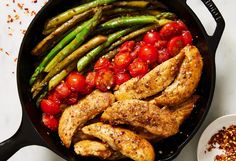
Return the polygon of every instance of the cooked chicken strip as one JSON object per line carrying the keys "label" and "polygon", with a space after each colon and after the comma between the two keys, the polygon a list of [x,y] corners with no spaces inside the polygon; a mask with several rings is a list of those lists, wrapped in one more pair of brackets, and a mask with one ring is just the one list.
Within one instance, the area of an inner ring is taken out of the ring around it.
{"label": "cooked chicken strip", "polygon": [[84,140],[79,142],[74,145],[74,150],[76,153],[76,154],[84,156],[95,156],[103,159],[107,159],[108,158],[112,155],[113,151],[114,150],[110,149],[108,145],[104,143],[96,141],[86,140]]}
{"label": "cooked chicken strip", "polygon": [[182,52],[176,56],[175,57],[170,59],[159,65],[152,70],[143,77],[141,79],[135,78],[133,78],[130,80],[121,85],[118,90],[114,93],[117,100],[134,99],[141,99],[146,98],[150,96],[152,96],[163,90],[169,85],[173,82],[177,74],[185,56],[183,52]]}
{"label": "cooked chicken strip", "polygon": [[101,92],[98,90],[94,90],[91,94],[87,95],[84,99],[80,100],[77,104],[70,107],[66,108],[61,117],[59,122],[59,126],[58,131],[60,138],[65,146],[69,148],[71,144],[72,138],[77,129],[78,129],[84,125],[88,120],[92,119],[97,115],[102,112],[114,102],[114,96],[110,93]]}
{"label": "cooked chicken strip", "polygon": [[113,150],[118,151],[119,151],[124,155],[134,160],[139,161],[154,161],[155,157],[155,153],[153,148],[152,146],[147,140],[143,139],[136,134],[129,130],[124,129],[120,128],[115,128],[110,125],[106,124],[104,124],[100,122],[83,127],[82,130],[85,134],[88,134],[98,138],[109,145]]}
{"label": "cooked chicken strip", "polygon": [[194,107],[194,105],[198,99],[198,96],[195,95],[188,100],[183,104],[174,110],[168,109],[170,108],[165,107],[161,109],[155,105],[145,101],[137,100],[126,100],[115,102],[111,107],[107,108],[103,114],[102,113],[101,120],[108,121],[112,124],[128,124],[137,127],[141,127],[145,129],[151,133],[157,135],[158,137],[165,138],[176,134],[179,130],[180,126],[183,122],[190,114]]}
{"label": "cooked chicken strip", "polygon": [[186,56],[181,67],[178,75],[174,82],[163,91],[161,95],[152,100],[151,102],[156,104],[157,105],[166,105],[171,106],[176,105],[181,103],[191,96],[194,93],[197,86],[200,80],[201,75],[202,73],[203,63],[202,58],[198,50],[195,46],[190,46],[190,45],[185,47],[185,48],[181,50],[181,53],[185,53]]}
{"label": "cooked chicken strip", "polygon": [[80,127],[79,129],[77,129],[72,138],[72,143],[74,144],[80,141],[85,140],[93,140],[94,138],[94,137],[83,133]]}

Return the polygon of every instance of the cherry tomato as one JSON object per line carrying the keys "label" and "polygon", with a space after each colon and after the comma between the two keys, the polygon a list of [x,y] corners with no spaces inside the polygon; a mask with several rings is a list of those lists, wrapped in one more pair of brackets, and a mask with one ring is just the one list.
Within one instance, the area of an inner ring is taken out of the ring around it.
{"label": "cherry tomato", "polygon": [[158,61],[156,61],[160,64],[165,61],[169,59],[170,59],[171,55],[168,53],[167,49],[162,49],[158,51]]}
{"label": "cherry tomato", "polygon": [[61,102],[61,100],[59,98],[58,94],[53,90],[54,91],[50,93],[47,98],[52,101],[58,104],[62,103]]}
{"label": "cherry tomato", "polygon": [[60,83],[55,89],[55,92],[58,98],[61,100],[67,97],[71,94],[71,91],[67,84],[64,82]]}
{"label": "cherry tomato", "polygon": [[152,45],[146,44],[148,45],[143,45],[140,49],[138,53],[139,58],[143,60],[145,62],[149,64],[151,64],[157,61],[157,57],[158,57],[156,48]]}
{"label": "cherry tomato", "polygon": [[141,47],[142,46],[146,44],[144,41],[139,41],[141,42],[137,42],[134,48],[134,49],[130,54],[133,60],[138,57],[138,53]]}
{"label": "cherry tomato", "polygon": [[93,91],[93,87],[92,87],[87,84],[86,84],[81,92],[81,94],[85,95],[89,94]]}
{"label": "cherry tomato", "polygon": [[184,39],[184,44],[185,46],[190,44],[191,46],[193,39],[191,34],[190,31],[185,31],[182,33],[183,41]]}
{"label": "cherry tomato", "polygon": [[188,30],[186,25],[185,25],[183,21],[179,20],[177,22],[179,26],[179,28],[181,31],[185,31]]}
{"label": "cherry tomato", "polygon": [[67,78],[66,77],[66,82],[68,86],[69,86],[72,91],[76,91],[78,92],[82,91],[86,83],[85,77],[81,74],[77,72],[71,72]]}
{"label": "cherry tomato", "polygon": [[45,126],[53,131],[56,131],[58,128],[59,123],[59,119],[52,115],[51,115],[44,113],[43,113],[42,117],[42,121]]}
{"label": "cherry tomato", "polygon": [[115,67],[120,68],[125,68],[130,64],[132,60],[131,56],[129,52],[122,52],[124,53],[119,53],[115,56],[114,61]]}
{"label": "cherry tomato", "polygon": [[64,101],[65,104],[69,105],[73,105],[73,104],[77,103],[79,94],[77,93],[79,92],[72,92]]}
{"label": "cherry tomato", "polygon": [[42,99],[42,101],[40,103],[41,110],[45,113],[53,115],[55,115],[61,112],[59,105],[55,102],[51,101],[53,100],[46,99]]}
{"label": "cherry tomato", "polygon": [[135,45],[135,42],[133,41],[125,41],[127,42],[123,43],[119,49],[119,51],[120,53],[125,52],[131,52],[133,49]]}
{"label": "cherry tomato", "polygon": [[120,85],[129,80],[130,80],[131,76],[127,73],[117,73],[115,76],[115,83],[116,85]]}
{"label": "cherry tomato", "polygon": [[160,40],[156,42],[155,45],[156,49],[158,50],[163,49],[167,47],[168,41],[164,40]]}
{"label": "cherry tomato", "polygon": [[148,44],[155,45],[156,42],[160,40],[160,36],[158,32],[154,31],[149,31],[151,32],[147,32],[144,37],[143,40],[144,42]]}
{"label": "cherry tomato", "polygon": [[86,77],[86,84],[88,84],[91,88],[95,87],[95,82],[96,72],[89,72]]}
{"label": "cherry tomato", "polygon": [[162,27],[162,29],[160,31],[160,37],[164,40],[170,40],[172,37],[180,35],[182,31],[181,28],[180,28],[178,23],[174,21],[174,22],[169,23]]}
{"label": "cherry tomato", "polygon": [[184,41],[182,37],[183,36],[179,36],[172,38],[169,42],[167,47],[167,51],[172,55],[170,56],[174,56],[178,54],[180,50],[184,47]]}
{"label": "cherry tomato", "polygon": [[104,58],[106,57],[101,57],[101,59],[100,57],[94,66],[94,70],[97,71],[104,68],[109,68],[109,67],[111,64],[109,60],[110,59]]}
{"label": "cherry tomato", "polygon": [[115,66],[114,65],[113,71],[115,74],[120,73],[124,73],[128,70],[125,68],[119,68]]}
{"label": "cherry tomato", "polygon": [[148,72],[148,67],[147,63],[146,63],[140,59],[138,58],[137,58],[129,65],[129,69],[130,75],[133,77],[138,77],[136,76],[141,77],[144,75]]}
{"label": "cherry tomato", "polygon": [[95,80],[96,84],[96,88],[104,92],[109,90],[113,87],[115,82],[113,72],[109,69],[102,69],[97,72]]}

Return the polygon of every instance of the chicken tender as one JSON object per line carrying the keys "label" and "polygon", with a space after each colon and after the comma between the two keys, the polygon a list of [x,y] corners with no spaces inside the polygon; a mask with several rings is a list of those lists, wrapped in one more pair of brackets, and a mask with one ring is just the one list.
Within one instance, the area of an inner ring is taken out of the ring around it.
{"label": "chicken tender", "polygon": [[173,82],[175,78],[179,71],[181,65],[185,56],[183,52],[181,52],[181,53],[159,65],[152,70],[143,77],[141,79],[135,78],[133,78],[126,82],[121,85],[118,90],[114,93],[117,100],[134,99],[141,99],[146,98],[150,96],[152,96],[160,92]]}
{"label": "chicken tender", "polygon": [[96,141],[86,140],[84,140],[79,142],[74,145],[74,150],[76,153],[77,154],[83,156],[95,156],[103,159],[107,159],[108,158],[112,155],[113,151],[114,150],[110,149],[108,145],[104,143]]}
{"label": "chicken tender", "polygon": [[83,99],[78,102],[78,104],[72,106],[65,109],[65,111],[63,112],[59,122],[59,126],[58,130],[59,136],[65,146],[68,148],[70,147],[73,135],[75,134],[76,130],[83,126],[87,121],[93,119],[94,117],[102,112],[113,103],[115,99],[114,98],[113,94],[112,94],[108,92],[101,92],[98,90],[96,90],[92,92],[92,93],[88,95]]}
{"label": "chicken tender", "polygon": [[190,46],[190,45],[185,47],[185,48],[181,50],[181,53],[185,53],[185,58],[182,65],[181,65],[179,73],[177,77],[174,82],[163,91],[160,96],[158,96],[153,100],[151,102],[156,104],[157,105],[164,105],[173,106],[182,103],[194,93],[197,86],[200,80],[202,72],[203,64],[202,58],[199,51],[195,46]]}
{"label": "chicken tender", "polygon": [[128,130],[121,128],[113,127],[110,125],[99,122],[99,123],[92,124],[84,127],[83,126],[82,131],[86,134],[91,135],[100,139],[104,142],[108,144],[112,149],[116,151],[120,151],[123,155],[137,161],[154,161],[155,157],[155,153],[153,148],[151,144],[146,140],[129,130]]}
{"label": "chicken tender", "polygon": [[131,125],[135,127],[140,127],[145,129],[151,133],[161,138],[165,138],[177,134],[180,126],[183,122],[191,113],[197,100],[198,100],[198,96],[195,95],[185,102],[174,109],[172,109],[165,107],[161,109],[155,105],[150,103],[146,101],[136,100],[125,100],[116,102],[110,107],[105,110],[101,117],[102,121],[108,121],[112,124],[116,125],[121,124],[126,124]]}

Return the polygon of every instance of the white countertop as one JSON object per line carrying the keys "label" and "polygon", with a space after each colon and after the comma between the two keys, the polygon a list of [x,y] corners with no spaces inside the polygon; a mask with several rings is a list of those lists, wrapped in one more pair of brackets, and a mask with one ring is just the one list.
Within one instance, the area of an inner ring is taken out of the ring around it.
{"label": "white countertop", "polygon": [[[32,10],[39,10],[46,0],[40,0],[36,3],[33,3],[33,0],[16,0],[14,4],[12,0],[1,0],[0,3],[0,78],[0,106],[1,110],[0,115],[0,142],[7,139],[15,133],[20,124],[22,114],[16,86],[16,60],[20,45],[23,36],[22,31],[27,28],[28,25],[34,16],[30,15]],[[195,136],[174,161],[197,161],[196,154],[197,144],[201,134],[208,124],[220,116],[228,114],[236,113],[235,101],[236,95],[236,72],[235,68],[236,64],[236,48],[234,48],[236,44],[236,29],[235,31],[236,23],[236,13],[235,8],[236,4],[236,0],[213,0],[225,19],[226,24],[226,28],[216,54],[216,61],[217,73],[215,93],[211,108],[206,119],[198,132]],[[59,156],[44,147],[34,146],[28,146],[20,150],[13,156],[8,161],[32,161],[64,161]],[[214,22],[207,10],[200,0],[190,0],[189,4],[202,21],[207,30],[212,34],[214,30]],[[7,23],[7,15],[15,16],[16,14],[13,9],[16,9],[20,17],[12,23]],[[24,8],[29,8],[30,13],[26,13],[28,10],[22,10],[17,6],[17,2],[21,4],[24,3]],[[22,23],[20,26],[20,20]]]}

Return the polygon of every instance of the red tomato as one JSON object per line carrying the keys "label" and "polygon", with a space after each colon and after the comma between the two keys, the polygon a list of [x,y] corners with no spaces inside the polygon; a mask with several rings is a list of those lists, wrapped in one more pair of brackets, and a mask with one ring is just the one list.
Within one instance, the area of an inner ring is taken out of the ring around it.
{"label": "red tomato", "polygon": [[133,41],[125,41],[127,42],[123,43],[119,49],[120,54],[122,52],[131,52],[133,49],[135,45],[135,42]]}
{"label": "red tomato", "polygon": [[168,41],[164,40],[160,40],[156,42],[155,45],[156,49],[159,50],[167,47]]}
{"label": "red tomato", "polygon": [[41,110],[45,113],[53,115],[55,115],[61,112],[59,105],[60,104],[56,104],[58,103],[52,101],[48,99],[42,99],[42,101],[40,103]]}
{"label": "red tomato", "polygon": [[146,63],[151,64],[157,61],[157,57],[158,57],[156,48],[152,45],[146,44],[148,45],[143,45],[140,49],[138,53],[139,58],[146,62]]}
{"label": "red tomato", "polygon": [[171,55],[168,53],[167,49],[161,49],[163,50],[159,50],[158,53],[158,63],[160,64],[165,61],[169,59],[170,59]]}
{"label": "red tomato", "polygon": [[54,91],[52,92],[48,95],[48,99],[58,104],[62,103],[61,102],[61,101],[58,96],[56,92]]}
{"label": "red tomato", "polygon": [[115,82],[113,72],[109,69],[102,69],[97,72],[95,80],[96,84],[96,88],[104,92],[109,90],[113,87]]}
{"label": "red tomato", "polygon": [[95,87],[95,82],[96,72],[89,72],[86,77],[86,82],[91,88]]}
{"label": "red tomato", "polygon": [[148,72],[148,67],[147,63],[146,63],[140,59],[138,58],[134,60],[129,66],[129,70],[130,74],[132,77],[136,77],[139,76],[137,77],[142,77],[144,75]]}
{"label": "red tomato", "polygon": [[110,59],[104,58],[106,57],[101,57],[101,59],[100,57],[94,66],[94,70],[96,71],[104,68],[109,68],[111,64],[109,60]]}
{"label": "red tomato", "polygon": [[120,68],[125,68],[130,64],[132,60],[131,56],[129,52],[125,52],[123,53],[119,53],[115,56],[114,61],[115,67]]}
{"label": "red tomato", "polygon": [[50,115],[43,113],[42,117],[42,121],[45,126],[53,131],[56,131],[58,128],[59,121],[55,116],[51,115]]}
{"label": "red tomato", "polygon": [[125,68],[119,68],[115,66],[114,65],[113,71],[115,74],[120,73],[124,73],[128,70]]}
{"label": "red tomato", "polygon": [[81,90],[81,94],[85,95],[89,94],[93,91],[93,87],[92,87],[87,84],[86,84],[82,91]]}
{"label": "red tomato", "polygon": [[155,45],[156,42],[160,40],[160,36],[158,32],[154,31],[149,31],[151,32],[147,32],[144,37],[143,40],[144,42],[148,44]]}
{"label": "red tomato", "polygon": [[85,85],[86,85],[86,81],[84,76],[81,74],[77,72],[71,72],[67,78],[66,77],[66,82],[68,86],[69,86],[72,91],[76,91],[78,92],[82,91]]}
{"label": "red tomato", "polygon": [[65,104],[69,105],[73,105],[73,104],[77,103],[78,99],[78,92],[72,92],[64,101]]}
{"label": "red tomato", "polygon": [[180,28],[178,23],[174,21],[174,22],[169,23],[162,27],[162,29],[160,31],[160,37],[164,40],[168,40],[175,36],[177,36],[181,34],[182,30]]}
{"label": "red tomato", "polygon": [[55,92],[58,98],[61,100],[67,97],[71,94],[71,91],[66,83],[62,82],[55,88]]}
{"label": "red tomato", "polygon": [[129,80],[130,80],[131,77],[130,76],[128,73],[117,73],[115,76],[115,81],[116,85],[120,85]]}
{"label": "red tomato", "polygon": [[130,54],[133,60],[138,57],[138,53],[141,47],[141,46],[145,45],[145,42],[141,41],[139,42],[137,42],[134,48],[134,49]]}
{"label": "red tomato", "polygon": [[185,25],[183,21],[179,20],[177,22],[179,26],[179,28],[181,31],[185,31],[188,30],[186,25]]}
{"label": "red tomato", "polygon": [[190,31],[185,31],[182,33],[183,41],[184,39],[184,44],[185,46],[190,44],[191,46],[193,39],[191,34]]}
{"label": "red tomato", "polygon": [[174,56],[178,54],[180,50],[184,47],[184,41],[182,37],[183,36],[179,36],[172,38],[169,42],[167,47],[167,51],[172,55],[170,56]]}

